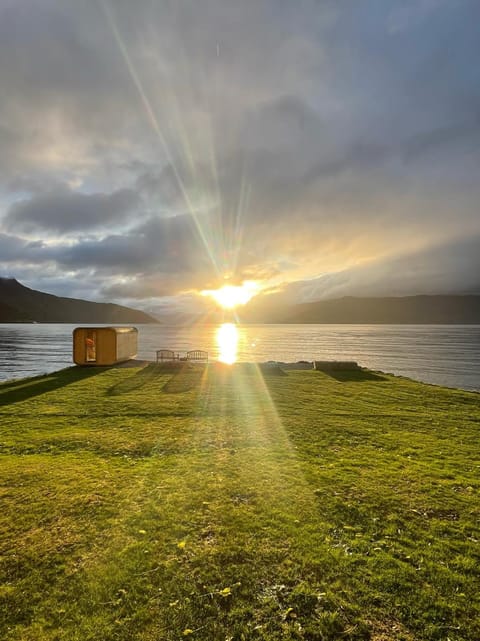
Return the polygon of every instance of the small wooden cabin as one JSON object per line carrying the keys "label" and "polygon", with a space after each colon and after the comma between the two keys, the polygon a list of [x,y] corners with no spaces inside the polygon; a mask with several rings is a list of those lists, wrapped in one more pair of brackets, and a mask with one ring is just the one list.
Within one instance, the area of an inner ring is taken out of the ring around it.
{"label": "small wooden cabin", "polygon": [[78,327],[73,332],[73,360],[76,365],[99,366],[107,366],[126,361],[136,357],[138,342],[138,330],[133,327]]}

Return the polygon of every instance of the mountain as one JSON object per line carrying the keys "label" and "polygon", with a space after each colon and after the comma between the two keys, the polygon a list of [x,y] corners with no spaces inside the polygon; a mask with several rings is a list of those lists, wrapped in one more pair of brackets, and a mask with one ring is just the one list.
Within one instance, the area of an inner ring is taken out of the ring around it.
{"label": "mountain", "polygon": [[264,305],[256,309],[253,307],[242,315],[243,319],[252,322],[302,324],[306,323],[335,324],[480,324],[480,295],[418,295],[405,297],[372,297],[368,298],[350,297],[279,307],[270,310]]}
{"label": "mountain", "polygon": [[0,301],[0,322],[10,323],[11,322],[29,322],[30,319],[28,315],[9,305]]}
{"label": "mountain", "polygon": [[79,323],[119,324],[148,323],[154,323],[159,322],[151,316],[141,311],[110,303],[98,303],[77,299],[56,296],[27,288],[16,280],[0,277],[0,322]]}

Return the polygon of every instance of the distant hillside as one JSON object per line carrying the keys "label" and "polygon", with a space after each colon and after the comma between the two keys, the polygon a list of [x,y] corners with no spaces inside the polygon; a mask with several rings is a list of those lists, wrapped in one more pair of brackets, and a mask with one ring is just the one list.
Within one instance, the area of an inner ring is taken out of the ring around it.
{"label": "distant hillside", "polygon": [[320,301],[276,309],[269,312],[264,307],[259,313],[252,309],[250,314],[245,314],[245,320],[265,323],[285,323],[380,324],[480,324],[480,295],[419,295],[418,296],[369,298],[346,297],[339,299]]}
{"label": "distant hillside", "polygon": [[56,296],[27,288],[14,279],[0,278],[0,322],[18,322],[61,323],[95,323],[108,324],[153,323],[158,322],[153,317],[143,312],[126,307],[110,303],[98,303],[77,299]]}
{"label": "distant hillside", "polygon": [[0,300],[0,322],[10,323],[11,322],[26,322],[30,321],[30,317],[26,314],[11,306],[5,303]]}

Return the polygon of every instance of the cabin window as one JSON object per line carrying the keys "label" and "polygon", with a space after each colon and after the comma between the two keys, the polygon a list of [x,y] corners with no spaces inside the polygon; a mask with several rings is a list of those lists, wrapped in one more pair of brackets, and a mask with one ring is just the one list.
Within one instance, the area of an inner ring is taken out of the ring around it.
{"label": "cabin window", "polygon": [[94,330],[87,330],[86,335],[85,343],[86,351],[86,362],[96,362],[97,359],[96,352],[97,332]]}

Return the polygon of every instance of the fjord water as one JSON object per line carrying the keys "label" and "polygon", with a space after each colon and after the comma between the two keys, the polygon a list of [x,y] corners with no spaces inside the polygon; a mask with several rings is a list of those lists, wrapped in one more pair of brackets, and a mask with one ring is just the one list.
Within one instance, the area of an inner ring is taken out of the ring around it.
{"label": "fjord water", "polygon": [[[416,325],[238,325],[237,361],[261,361],[271,360],[287,362],[302,360],[353,360],[370,369],[387,372],[434,384],[480,391],[480,325],[460,326]],[[72,364],[72,332],[75,326],[66,324],[0,324],[0,381],[52,372]],[[181,352],[190,349],[203,349],[208,351],[211,359],[216,360],[219,354],[218,336],[219,324],[184,327],[159,325],[139,325],[139,346],[138,359],[155,360],[155,349],[166,348]]]}

